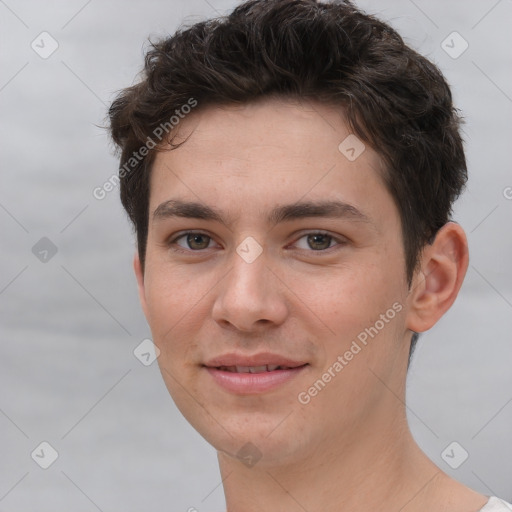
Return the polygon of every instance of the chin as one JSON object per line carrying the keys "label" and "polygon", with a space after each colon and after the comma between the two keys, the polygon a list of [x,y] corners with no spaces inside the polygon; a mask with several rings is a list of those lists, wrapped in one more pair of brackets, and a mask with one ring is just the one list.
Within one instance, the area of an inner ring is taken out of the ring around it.
{"label": "chin", "polygon": [[313,435],[308,436],[305,426],[308,422],[306,411],[314,412],[314,408],[310,407],[306,409],[297,400],[297,394],[304,387],[300,385],[290,386],[290,389],[257,395],[237,396],[211,386],[202,372],[178,376],[180,385],[163,371],[164,381],[174,402],[184,417],[199,434],[223,456],[235,458],[244,462],[247,458],[258,461],[258,467],[267,467],[296,462],[314,450],[314,446]]}
{"label": "chin", "polygon": [[249,467],[255,466],[257,464],[259,468],[270,468],[283,465],[294,464],[304,456],[303,450],[298,447],[296,441],[288,435],[271,438],[267,438],[263,436],[259,438],[253,437],[248,431],[240,435],[232,438],[226,437],[222,439],[206,440],[219,452],[219,456],[237,460]]}
{"label": "chin", "polygon": [[217,422],[207,415],[203,415],[199,418],[185,417],[204,439],[218,451],[220,456],[224,456],[239,460],[246,465],[256,465],[269,468],[278,465],[293,463],[304,457],[305,450],[307,443],[304,437],[305,431],[303,426],[286,424],[285,415],[266,414],[255,411],[251,413],[245,411],[228,415],[225,411],[222,417],[215,418],[219,421]]}

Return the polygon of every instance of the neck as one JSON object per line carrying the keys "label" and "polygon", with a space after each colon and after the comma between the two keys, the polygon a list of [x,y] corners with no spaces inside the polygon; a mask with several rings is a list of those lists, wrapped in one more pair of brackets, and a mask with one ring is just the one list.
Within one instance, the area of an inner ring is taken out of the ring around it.
{"label": "neck", "polygon": [[359,425],[347,434],[340,433],[340,438],[333,442],[320,444],[289,463],[247,467],[238,460],[219,451],[219,460],[228,512],[253,512],[283,510],[290,512],[340,512],[359,512],[363,510],[400,510],[404,512],[413,512],[424,510],[425,504],[431,503],[432,491],[436,487],[435,482],[442,473],[422,452],[413,439],[407,424],[403,403],[393,397],[375,413],[385,411],[387,422],[383,423],[382,418],[369,418],[364,425]]}

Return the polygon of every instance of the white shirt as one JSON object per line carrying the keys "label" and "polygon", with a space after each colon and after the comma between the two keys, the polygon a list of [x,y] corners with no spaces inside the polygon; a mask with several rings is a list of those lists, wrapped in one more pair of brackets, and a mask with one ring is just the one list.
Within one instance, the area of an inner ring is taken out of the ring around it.
{"label": "white shirt", "polygon": [[512,504],[508,503],[501,499],[494,496],[491,496],[486,504],[479,512],[512,512]]}

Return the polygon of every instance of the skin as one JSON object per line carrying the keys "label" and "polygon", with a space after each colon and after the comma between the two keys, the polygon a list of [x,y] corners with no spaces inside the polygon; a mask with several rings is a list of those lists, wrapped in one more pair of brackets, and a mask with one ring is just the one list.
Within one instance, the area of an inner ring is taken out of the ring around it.
{"label": "skin", "polygon": [[[180,123],[177,141],[187,140],[179,149],[158,153],[150,182],[150,216],[145,271],[136,254],[134,262],[141,302],[155,342],[161,352],[158,361],[166,386],[180,411],[200,434],[217,449],[228,512],[276,510],[317,512],[375,510],[477,512],[488,499],[448,477],[421,452],[408,428],[404,403],[408,353],[412,331],[423,332],[435,324],[455,300],[468,266],[467,243],[463,229],[451,221],[440,230],[434,242],[424,249],[411,288],[407,286],[400,216],[382,178],[383,165],[378,155],[369,145],[355,161],[349,161],[337,147],[351,133],[338,109],[317,103],[267,99],[242,106],[210,107],[194,112]],[[279,388],[259,395],[236,395],[219,387],[202,365],[211,358],[231,351],[250,355],[268,351],[309,363],[305,370]],[[339,218],[309,217],[268,224],[267,213],[276,206],[300,201],[340,200],[364,213],[366,220],[349,216]],[[299,403],[298,394],[309,389],[365,329],[371,326],[397,302],[402,308],[307,404]],[[153,215],[159,206],[172,198],[216,207],[223,215],[223,221]],[[235,251],[249,235],[262,247],[262,253],[250,264]],[[249,467],[236,454],[247,442],[257,462]],[[174,239],[190,229],[204,234],[189,245],[186,237]],[[331,235],[311,240],[307,235],[320,231]]]}

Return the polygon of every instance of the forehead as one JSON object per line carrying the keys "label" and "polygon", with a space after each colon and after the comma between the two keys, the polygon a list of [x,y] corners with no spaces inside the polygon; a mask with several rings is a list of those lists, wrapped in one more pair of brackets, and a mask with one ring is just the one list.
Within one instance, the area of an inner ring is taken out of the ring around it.
{"label": "forehead", "polygon": [[[327,156],[339,156],[341,143],[350,135],[349,143],[357,153],[340,153],[354,161],[365,147],[351,132],[344,115],[344,108],[340,105],[331,105],[305,99],[281,98],[265,98],[239,105],[218,105],[199,107],[180,122],[175,133],[175,142],[185,142],[182,153],[193,152],[198,155],[209,152],[213,154],[239,156],[241,161],[243,155],[256,151],[259,157],[263,157],[271,151],[281,150],[281,155],[285,150],[288,158],[302,159],[309,154],[317,156],[322,152]],[[373,160],[374,165],[379,159],[374,151],[368,151],[366,161]],[[260,152],[263,147],[266,152]],[[350,147],[341,147],[345,150]]]}
{"label": "forehead", "polygon": [[200,108],[180,121],[174,144],[184,142],[179,148],[157,153],[152,170],[150,193],[150,217],[163,202],[177,198],[206,204],[236,207],[247,213],[272,209],[277,204],[291,203],[300,199],[317,200],[341,200],[363,211],[368,208],[359,203],[372,203],[379,208],[379,202],[392,202],[382,178],[384,167],[381,159],[377,153],[353,134],[345,120],[342,108],[309,101],[269,99],[248,104]]}

